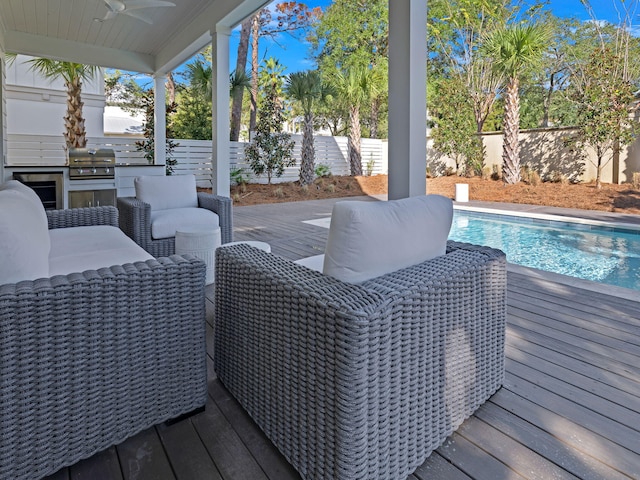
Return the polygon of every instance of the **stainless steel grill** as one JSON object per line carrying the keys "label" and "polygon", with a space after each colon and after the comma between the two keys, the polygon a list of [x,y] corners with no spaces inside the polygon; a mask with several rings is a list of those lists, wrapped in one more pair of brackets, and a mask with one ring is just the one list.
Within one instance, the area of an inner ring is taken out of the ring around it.
{"label": "stainless steel grill", "polygon": [[111,179],[115,178],[115,152],[111,149],[70,148],[68,153],[69,157],[69,178],[72,180],[95,179]]}

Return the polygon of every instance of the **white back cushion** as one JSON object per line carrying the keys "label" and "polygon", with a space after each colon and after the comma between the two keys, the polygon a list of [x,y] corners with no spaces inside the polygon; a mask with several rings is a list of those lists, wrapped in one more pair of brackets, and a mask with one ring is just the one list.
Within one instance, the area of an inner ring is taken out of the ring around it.
{"label": "white back cushion", "polygon": [[136,194],[136,198],[151,205],[151,210],[162,210],[176,208],[198,207],[196,184],[196,180],[194,175],[174,175],[172,176],[144,176],[135,178],[134,183]]}
{"label": "white back cushion", "polygon": [[446,253],[446,243],[452,221],[453,205],[450,199],[437,195],[427,195],[392,201],[379,202],[345,201],[334,204],[329,234],[325,251],[323,273],[350,283],[359,283],[372,278],[420,263]]}
{"label": "white back cushion", "polygon": [[33,280],[50,276],[48,259],[50,248],[50,242],[46,217],[43,207],[39,200],[37,205],[31,196],[17,188],[10,187],[0,190],[0,284],[15,283],[24,280]]}
{"label": "white back cushion", "polygon": [[41,200],[40,199],[33,189],[16,180],[10,180],[0,185],[0,191],[11,190],[18,191],[22,193],[28,201],[32,202],[35,209],[38,211],[41,218],[45,225],[48,225],[48,222],[45,210]]}

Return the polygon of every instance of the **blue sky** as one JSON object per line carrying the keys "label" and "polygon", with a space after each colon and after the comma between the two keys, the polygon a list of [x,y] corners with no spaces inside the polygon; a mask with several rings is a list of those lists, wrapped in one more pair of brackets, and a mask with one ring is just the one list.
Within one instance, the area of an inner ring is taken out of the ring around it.
{"label": "blue sky", "polygon": [[[286,35],[281,35],[277,43],[265,38],[260,39],[259,57],[261,61],[271,56],[275,57],[287,68],[286,73],[313,68],[315,63],[309,58],[309,45],[305,42]],[[558,17],[575,17],[589,21],[590,17],[580,0],[549,0],[546,8],[551,9]],[[614,2],[620,5],[621,0],[592,0],[595,16],[601,20],[606,20],[618,24],[618,15],[614,6]],[[239,27],[233,31],[230,42],[230,69],[235,69],[237,47],[239,40]],[[331,0],[308,0],[305,4],[311,8],[318,6],[324,9],[331,4]],[[635,15],[634,23],[640,23],[640,11]]]}

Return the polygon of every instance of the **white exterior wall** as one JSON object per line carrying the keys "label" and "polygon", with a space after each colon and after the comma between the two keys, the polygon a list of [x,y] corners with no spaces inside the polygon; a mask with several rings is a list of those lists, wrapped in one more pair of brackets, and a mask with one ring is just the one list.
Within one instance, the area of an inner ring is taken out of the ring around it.
{"label": "white exterior wall", "polygon": [[[25,62],[31,58],[20,55],[6,68],[6,115],[7,120],[6,129],[7,134],[52,135],[63,135],[64,127],[63,119],[66,112],[66,88],[62,80],[51,81],[30,70],[30,65]],[[83,81],[82,87],[83,111],[87,136],[102,136],[104,131],[103,113],[105,104],[104,95],[104,81],[102,71],[100,71],[92,81]]]}

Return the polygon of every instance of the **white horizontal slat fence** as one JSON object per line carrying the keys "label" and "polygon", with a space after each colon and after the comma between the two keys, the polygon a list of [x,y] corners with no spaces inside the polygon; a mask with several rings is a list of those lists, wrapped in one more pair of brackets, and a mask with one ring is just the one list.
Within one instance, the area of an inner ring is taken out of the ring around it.
{"label": "white horizontal slat fence", "polygon": [[[8,148],[7,153],[8,165],[15,166],[33,165],[54,166],[66,164],[66,153],[63,136],[45,136],[9,134],[8,139]],[[172,156],[179,162],[174,167],[174,174],[195,174],[198,186],[211,188],[212,164],[212,142],[207,140],[194,140],[174,139],[177,144]],[[347,153],[347,137],[315,136],[314,141],[316,165],[327,165],[333,175],[348,175],[350,171]],[[123,137],[89,137],[87,148],[113,148],[117,163],[146,164],[143,152],[137,150],[135,143],[141,138]],[[387,173],[387,142],[376,139],[362,139],[361,149],[363,173],[368,174]],[[245,162],[244,153],[246,142],[231,142],[229,159],[231,168],[242,168],[250,182],[267,183],[267,176],[256,177],[251,171],[249,164]],[[293,155],[297,165],[286,168],[282,177],[272,179],[272,183],[278,183],[298,180],[302,135],[291,135],[295,143]]]}

